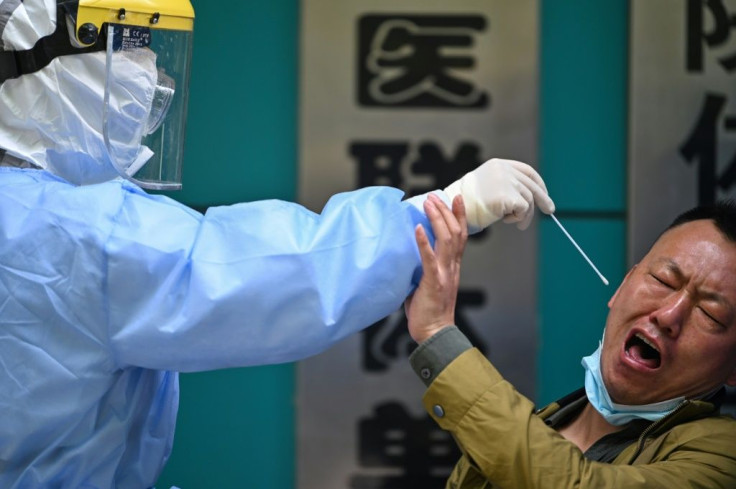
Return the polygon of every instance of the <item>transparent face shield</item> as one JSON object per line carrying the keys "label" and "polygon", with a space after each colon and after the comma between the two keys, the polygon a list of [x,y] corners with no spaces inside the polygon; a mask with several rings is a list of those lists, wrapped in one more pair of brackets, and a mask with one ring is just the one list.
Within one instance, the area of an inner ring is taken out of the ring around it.
{"label": "transparent face shield", "polygon": [[120,175],[144,188],[159,190],[176,190],[181,188],[181,170],[183,159],[189,73],[192,41],[192,31],[169,30],[118,24],[107,24],[106,71],[103,120],[103,138],[112,164]]}

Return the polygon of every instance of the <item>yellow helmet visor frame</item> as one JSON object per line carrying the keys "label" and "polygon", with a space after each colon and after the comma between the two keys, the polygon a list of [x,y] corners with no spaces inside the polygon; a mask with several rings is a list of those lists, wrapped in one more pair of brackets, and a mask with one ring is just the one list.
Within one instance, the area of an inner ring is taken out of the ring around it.
{"label": "yellow helmet visor frame", "polygon": [[92,37],[86,37],[86,34],[102,32],[103,25],[107,23],[161,29],[184,31],[193,31],[194,17],[194,10],[189,0],[79,0],[75,30],[75,35],[78,43],[82,45],[91,45],[94,41]]}

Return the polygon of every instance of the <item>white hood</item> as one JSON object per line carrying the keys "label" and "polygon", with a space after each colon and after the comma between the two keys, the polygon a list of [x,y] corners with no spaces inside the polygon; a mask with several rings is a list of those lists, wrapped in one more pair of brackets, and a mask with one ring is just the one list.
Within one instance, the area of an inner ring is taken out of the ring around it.
{"label": "white hood", "polygon": [[24,50],[32,48],[38,40],[54,32],[56,25],[56,0],[0,0],[0,50]]}
{"label": "white hood", "polygon": [[[106,60],[105,51],[56,58],[40,71],[9,80],[0,85],[0,146],[11,155],[31,162],[73,183],[81,185],[106,181],[119,176],[112,163],[102,135]],[[124,99],[110,101],[109,123],[115,125],[116,129],[124,128],[138,135],[130,139],[129,147],[115,149],[118,154],[134,154],[128,172],[133,175],[152,155],[150,149],[139,146],[142,135],[141,119],[145,121],[150,110],[157,77],[155,54],[147,50],[141,50],[135,61],[121,60],[115,63],[127,63],[126,69],[115,72],[125,74],[125,79],[116,80],[123,86]]]}

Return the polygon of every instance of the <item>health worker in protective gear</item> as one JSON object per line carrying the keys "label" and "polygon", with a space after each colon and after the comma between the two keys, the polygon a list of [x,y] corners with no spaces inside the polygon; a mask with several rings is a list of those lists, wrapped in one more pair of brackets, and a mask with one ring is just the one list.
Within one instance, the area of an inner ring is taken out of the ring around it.
{"label": "health worker in protective gear", "polygon": [[[7,489],[46,487],[145,488],[154,485],[171,450],[178,404],[178,372],[294,361],[316,354],[398,309],[421,277],[421,265],[413,234],[417,224],[429,228],[422,206],[426,195],[404,200],[398,189],[376,187],[333,196],[319,216],[293,203],[270,201],[211,208],[204,216],[166,197],[147,194],[142,188],[174,189],[179,186],[194,11],[188,1],[0,0],[0,362],[0,487]],[[437,195],[448,201],[458,194],[464,198],[473,228],[482,229],[500,218],[526,228],[536,207],[549,214],[555,208],[539,175],[526,164],[506,160],[490,160]]]}

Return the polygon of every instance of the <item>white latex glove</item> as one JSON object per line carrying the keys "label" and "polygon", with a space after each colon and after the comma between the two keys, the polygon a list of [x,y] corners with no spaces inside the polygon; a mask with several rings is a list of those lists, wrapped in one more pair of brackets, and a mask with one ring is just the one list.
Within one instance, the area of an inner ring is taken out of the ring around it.
{"label": "white latex glove", "polygon": [[554,203],[548,195],[546,187],[541,177],[531,166],[518,161],[493,158],[489,160],[450,185],[444,190],[451,202],[457,194],[462,195],[466,207],[468,227],[472,231],[481,230],[501,219],[507,223],[517,223],[517,227],[522,230],[528,227],[533,217],[535,204],[546,214],[552,214],[555,209]]}

